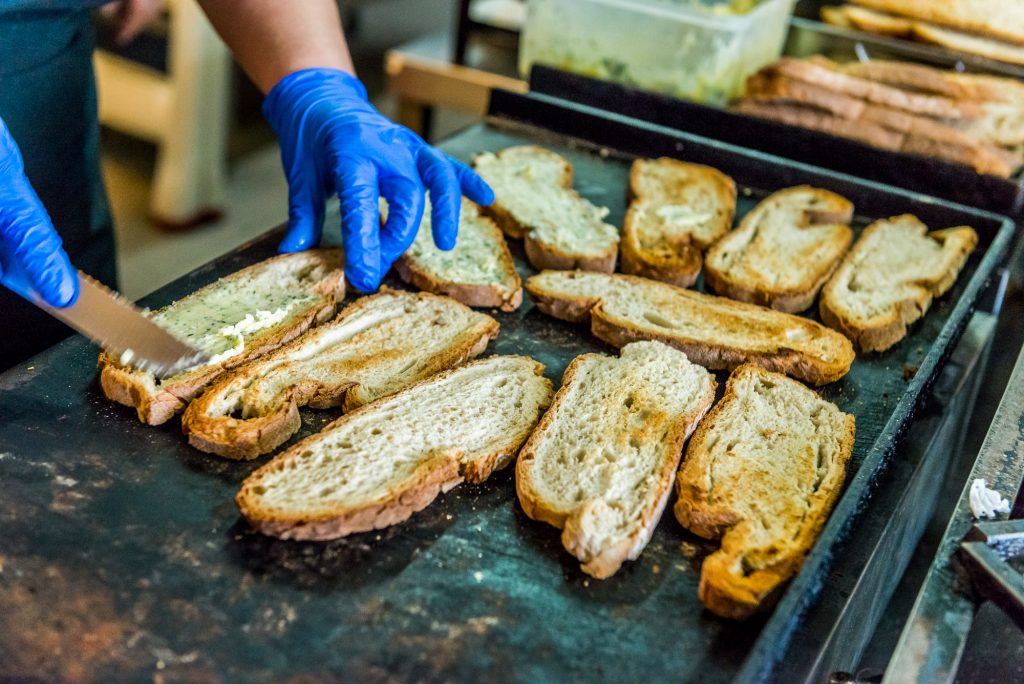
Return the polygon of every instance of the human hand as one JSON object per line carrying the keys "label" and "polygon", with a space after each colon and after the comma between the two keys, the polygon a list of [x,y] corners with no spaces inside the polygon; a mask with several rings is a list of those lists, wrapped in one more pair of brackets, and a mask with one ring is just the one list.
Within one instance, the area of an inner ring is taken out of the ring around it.
{"label": "human hand", "polygon": [[78,296],[78,278],[47,213],[25,175],[22,157],[4,122],[0,119],[0,282],[31,301],[36,294],[51,306],[62,307],[72,304]]}
{"label": "human hand", "polygon": [[[354,287],[365,292],[376,290],[384,274],[414,240],[424,211],[424,190],[430,190],[433,239],[439,248],[447,250],[455,246],[462,194],[483,206],[493,203],[493,191],[467,166],[430,146],[411,131],[383,117],[367,100],[365,88],[354,76],[336,69],[305,69],[286,76],[269,92],[262,109],[279,137],[289,190],[289,227],[279,249],[288,253],[317,245],[321,239],[326,195],[337,193],[341,203],[343,243],[346,255],[346,275]],[[386,225],[380,227],[379,196],[389,203]]]}
{"label": "human hand", "polygon": [[102,14],[116,24],[117,30],[115,38],[118,43],[123,44],[131,42],[145,27],[159,16],[164,6],[164,0],[115,0],[102,6],[100,10]]}

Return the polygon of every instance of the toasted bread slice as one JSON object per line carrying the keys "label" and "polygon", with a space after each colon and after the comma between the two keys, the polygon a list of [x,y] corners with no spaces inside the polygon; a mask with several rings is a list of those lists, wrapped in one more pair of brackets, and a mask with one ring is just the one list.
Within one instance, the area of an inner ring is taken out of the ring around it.
{"label": "toasted bread slice", "polygon": [[623,272],[650,278],[682,287],[692,286],[701,269],[703,251],[730,228],[735,211],[736,187],[731,178],[711,167],[683,162],[668,157],[654,160],[635,160],[631,167],[629,185],[630,205],[624,223],[621,246]]}
{"label": "toasted bread slice", "polygon": [[533,145],[506,148],[496,153],[481,153],[474,158],[473,167],[495,192],[495,203],[484,209],[509,236],[524,239],[524,247],[531,264],[538,269],[578,269],[613,272],[618,251],[619,231],[604,221],[608,209],[594,206],[572,189],[572,170],[569,162],[552,151]]}
{"label": "toasted bread slice", "polygon": [[851,342],[843,336],[811,320],[724,298],[704,294],[633,276],[577,272],[545,271],[528,279],[526,288],[542,312],[567,321],[591,321],[592,334],[618,348],[637,340],[661,341],[685,352],[690,360],[710,369],[730,369],[747,361],[816,384],[833,382],[847,373],[854,359]]}
{"label": "toasted bread slice", "polygon": [[811,60],[795,58],[781,58],[770,67],[773,71],[789,78],[811,84],[824,89],[879,105],[915,114],[943,119],[958,120],[968,120],[980,117],[982,113],[979,104],[935,95],[911,92],[845,73],[837,65],[822,58]]}
{"label": "toasted bread slice", "polygon": [[235,499],[243,515],[258,531],[281,538],[323,540],[397,524],[428,505],[438,495],[465,480],[479,484],[497,468],[507,467],[536,425],[542,409],[551,401],[551,383],[542,376],[543,365],[526,357],[496,356],[449,370],[354,411],[287,450],[247,478]]}
{"label": "toasted bread slice", "polygon": [[763,200],[743,218],[738,229],[724,236],[709,250],[706,258],[705,281],[715,292],[738,300],[792,313],[809,308],[852,241],[853,233],[848,225],[853,215],[853,204],[835,193],[807,186],[798,186],[775,192]]}
{"label": "toasted bread slice", "polygon": [[855,419],[798,382],[749,364],[732,371],[724,396],[698,428],[689,445],[677,481],[678,500],[673,511],[681,524],[702,537],[722,540],[721,549],[704,559],[699,587],[700,599],[709,610],[723,617],[742,619],[767,606],[788,579],[796,574],[823,527],[843,485],[846,465],[854,449]]}
{"label": "toasted bread slice", "polygon": [[861,351],[884,351],[906,336],[909,325],[924,315],[934,298],[942,295],[952,286],[979,239],[973,228],[964,226],[929,232],[927,226],[910,214],[873,222],[863,233],[824,288],[820,302],[820,311],[823,322],[848,336]]}
{"label": "toasted bread slice", "polygon": [[281,346],[310,328],[333,317],[336,304],[344,295],[343,256],[339,249],[316,249],[298,253],[279,255],[225,277],[152,314],[153,319],[182,339],[208,351],[213,355],[210,363],[167,378],[158,379],[154,375],[131,368],[105,353],[99,356],[100,383],[104,393],[111,400],[135,408],[141,421],[151,425],[161,425],[180,411],[211,382],[225,372]]}
{"label": "toasted bread slice", "polygon": [[463,198],[461,208],[457,243],[454,249],[447,251],[438,249],[433,242],[429,199],[415,240],[408,250],[395,264],[396,271],[403,280],[422,290],[448,296],[468,306],[498,308],[504,311],[514,311],[522,302],[522,284],[502,232],[492,220],[482,215],[477,205]]}
{"label": "toasted bread slice", "polygon": [[684,353],[657,342],[637,342],[624,346],[619,359],[597,354],[579,355],[569,366],[550,409],[522,449],[516,467],[516,489],[526,515],[563,529],[562,545],[580,561],[583,571],[599,579],[611,577],[625,560],[635,560],[648,543],[667,502],[684,443],[714,400],[716,384],[711,373],[688,361]]}
{"label": "toasted bread slice", "polygon": [[384,289],[380,294],[364,297],[345,309],[335,320],[316,328],[275,352],[243,366],[218,380],[200,397],[191,403],[183,416],[182,427],[193,447],[230,458],[250,459],[273,450],[293,435],[301,425],[298,408],[307,404],[319,409],[339,406],[348,411],[478,355],[498,333],[498,322],[449,298],[424,293],[416,294]]}
{"label": "toasted bread slice", "polygon": [[917,20],[968,33],[979,34],[995,39],[1024,46],[1024,4],[1001,0],[852,0],[853,3],[876,11]]}

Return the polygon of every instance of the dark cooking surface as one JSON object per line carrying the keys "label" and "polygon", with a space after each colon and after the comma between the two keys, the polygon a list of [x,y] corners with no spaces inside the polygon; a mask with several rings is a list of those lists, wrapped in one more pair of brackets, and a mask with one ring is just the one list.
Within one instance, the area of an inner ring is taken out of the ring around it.
{"label": "dark cooking surface", "polygon": [[[242,479],[266,459],[241,464],[194,451],[183,442],[177,419],[157,429],[138,424],[133,411],[104,401],[96,383],[95,348],[76,337],[0,377],[0,676],[31,676],[47,679],[150,679],[158,673],[168,681],[607,681],[721,681],[732,677],[752,653],[770,615],[739,625],[703,612],[695,594],[701,560],[714,546],[683,531],[668,509],[644,554],[607,581],[590,580],[560,546],[558,530],[526,519],[516,502],[510,469],[479,486],[461,485],[401,526],[327,543],[282,542],[250,532],[231,501]],[[1001,224],[990,218],[977,221],[983,241],[951,293],[937,302],[907,340],[887,353],[858,360],[849,376],[825,389],[823,394],[857,416],[858,433],[851,473],[895,435],[916,404],[904,394],[920,391],[967,313],[955,303],[966,292],[975,297],[982,280],[971,281]],[[529,354],[541,360],[556,383],[570,358],[585,351],[611,351],[582,328],[542,316],[527,299],[518,313],[495,313],[503,333],[488,352]],[[627,163],[540,138],[575,163],[576,186],[585,196],[611,209],[610,222],[622,224]],[[272,254],[279,234],[273,233],[164,288],[145,303],[162,305],[226,273]],[[514,134],[479,125],[443,146],[459,158],[524,141]],[[327,423],[335,413],[304,410],[303,436]],[[757,199],[740,196],[741,214]],[[513,245],[523,274],[530,272]]]}

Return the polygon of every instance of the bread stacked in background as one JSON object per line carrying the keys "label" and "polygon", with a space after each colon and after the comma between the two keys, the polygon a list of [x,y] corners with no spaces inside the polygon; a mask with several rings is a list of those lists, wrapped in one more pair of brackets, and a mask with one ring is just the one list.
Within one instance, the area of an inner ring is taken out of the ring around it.
{"label": "bread stacked in background", "polygon": [[839,64],[822,57],[804,59],[784,58],[760,70],[748,79],[745,95],[732,106],[736,111],[860,141],[878,148],[931,157],[970,167],[981,173],[1009,178],[1024,164],[1024,84],[1008,79],[950,72],[914,64],[876,60],[864,63]]}
{"label": "bread stacked in background", "polygon": [[821,8],[821,16],[824,21],[833,25],[932,44],[958,52],[976,55],[1013,64],[1024,64],[1024,4],[1011,0],[851,0],[846,4]]}

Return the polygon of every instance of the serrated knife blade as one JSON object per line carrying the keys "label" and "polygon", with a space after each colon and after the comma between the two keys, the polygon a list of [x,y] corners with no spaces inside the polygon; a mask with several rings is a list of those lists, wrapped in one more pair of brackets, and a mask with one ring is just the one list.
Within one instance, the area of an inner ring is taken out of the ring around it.
{"label": "serrated knife blade", "polygon": [[74,304],[65,308],[54,308],[36,300],[40,307],[100,345],[122,363],[153,373],[159,377],[166,377],[209,360],[208,354],[182,341],[148,317],[132,303],[79,270],[80,293]]}

